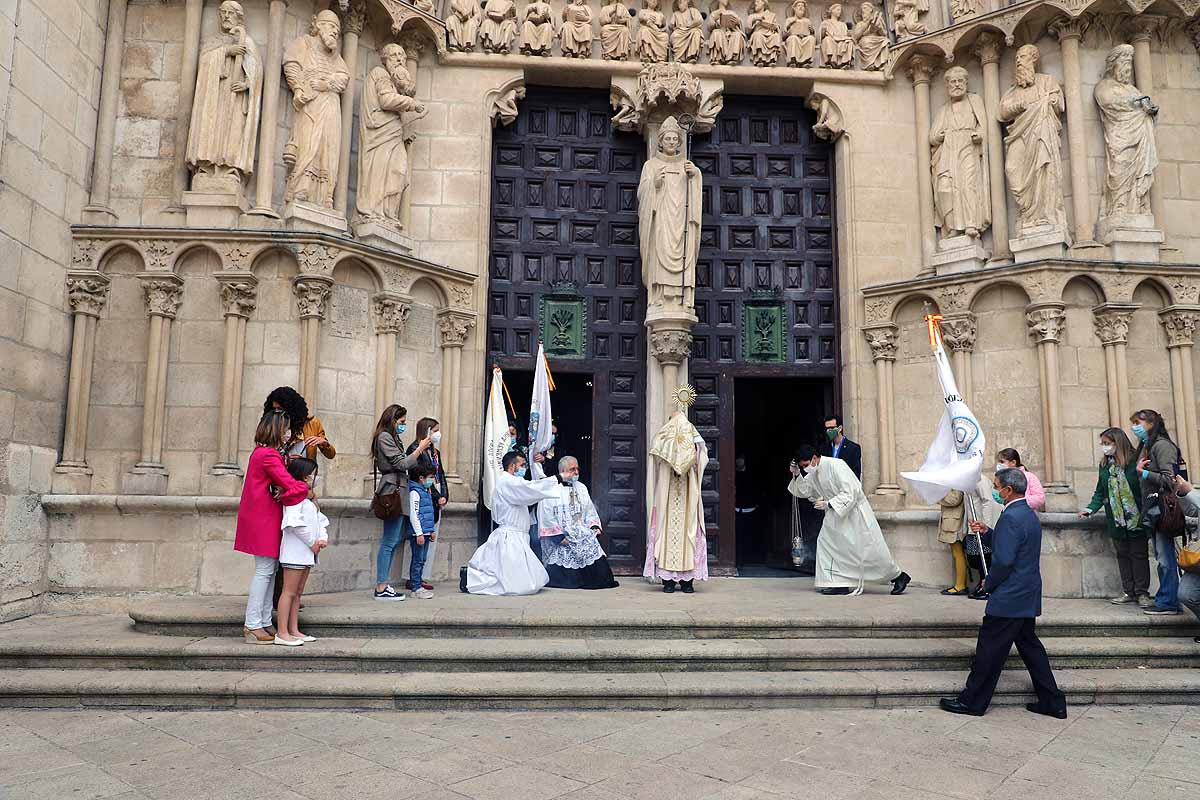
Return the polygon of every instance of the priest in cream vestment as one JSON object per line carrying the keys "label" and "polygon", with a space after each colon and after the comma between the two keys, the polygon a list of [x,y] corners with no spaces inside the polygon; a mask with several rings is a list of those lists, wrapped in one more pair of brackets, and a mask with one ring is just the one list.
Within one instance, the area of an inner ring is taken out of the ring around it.
{"label": "priest in cream vestment", "polygon": [[650,520],[644,576],[662,579],[665,593],[675,591],[677,582],[685,593],[691,593],[694,579],[707,580],[708,574],[703,502],[701,496],[701,480],[708,461],[707,449],[703,439],[684,413],[677,411],[653,438],[650,451],[653,483],[651,489],[653,504]]}
{"label": "priest in cream vestment", "polygon": [[884,540],[880,527],[858,479],[841,459],[818,456],[810,446],[804,446],[792,466],[793,479],[788,488],[791,495],[813,501],[816,508],[826,512],[817,544],[815,585],[824,594],[861,594],[865,583],[892,582],[892,594],[902,594],[911,578],[896,565]]}

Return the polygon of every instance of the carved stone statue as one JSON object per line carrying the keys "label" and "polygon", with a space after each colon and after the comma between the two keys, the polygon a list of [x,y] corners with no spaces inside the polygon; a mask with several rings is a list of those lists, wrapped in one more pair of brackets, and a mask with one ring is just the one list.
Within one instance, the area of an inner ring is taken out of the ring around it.
{"label": "carved stone statue", "polygon": [[1041,55],[1036,45],[1028,44],[1019,48],[1016,55],[1014,85],[1001,97],[999,118],[1007,124],[1005,173],[1018,207],[1021,230],[1046,225],[1065,227],[1066,221],[1063,201],[1060,133],[1062,125],[1060,118],[1065,109],[1063,93],[1060,85],[1052,76],[1035,72]]}
{"label": "carved stone statue", "polygon": [[1158,161],[1154,123],[1158,108],[1145,93],[1133,84],[1133,46],[1122,44],[1113,48],[1106,58],[1104,76],[1095,87],[1094,96],[1099,109],[1104,131],[1106,158],[1105,180],[1101,199],[1100,218],[1116,215],[1143,215],[1151,213],[1149,195]]}
{"label": "carved stone statue", "polygon": [[451,0],[450,7],[450,14],[446,21],[448,40],[448,49],[452,51],[466,52],[474,50],[478,33],[481,13],[478,0]]}
{"label": "carved stone statue", "polygon": [[793,67],[805,67],[812,65],[816,44],[816,40],[812,23],[808,16],[808,8],[806,0],[793,0],[785,25],[786,38],[784,42],[786,65]]}
{"label": "carved stone statue", "polygon": [[363,84],[359,118],[359,164],[356,206],[361,219],[375,221],[399,230],[404,196],[410,184],[408,146],[414,137],[409,125],[426,112],[425,107],[414,99],[415,79],[406,67],[407,57],[402,45],[391,43],[384,46],[380,52],[382,65],[372,68]]}
{"label": "carved stone statue", "polygon": [[233,0],[226,0],[219,8],[221,34],[204,43],[200,56],[195,97],[187,142],[186,161],[194,172],[192,188],[198,191],[237,191],[253,169],[263,80],[263,66],[255,43],[246,33],[242,6]]}
{"label": "carved stone statue", "polygon": [[929,0],[896,0],[893,7],[894,25],[897,40],[925,34],[927,30],[926,25],[920,21],[920,14],[929,10]]}
{"label": "carved stone statue", "polygon": [[348,86],[350,76],[346,65],[339,52],[340,20],[333,11],[325,10],[314,15],[309,34],[294,40],[286,49],[283,60],[283,71],[293,94],[293,105],[296,112],[291,137],[284,149],[284,162],[290,167],[285,192],[285,202],[300,201],[323,207],[332,207],[338,167],[341,135],[340,96]]}
{"label": "carved stone statue", "polygon": [[882,13],[872,2],[863,2],[860,6],[852,34],[858,55],[860,68],[867,70],[882,70],[887,60],[889,41]]}
{"label": "carved stone statue", "polygon": [[745,56],[746,39],[740,16],[730,9],[730,0],[714,0],[709,19],[709,59],[712,64],[739,65]]}
{"label": "carved stone statue", "polygon": [[698,168],[683,153],[683,131],[674,117],[668,117],[659,128],[656,154],[645,162],[638,187],[638,206],[642,276],[651,307],[673,306],[690,310],[694,307],[695,267],[699,249],[702,177]]}
{"label": "carved stone statue", "polygon": [[838,2],[829,6],[819,29],[820,47],[824,67],[846,69],[850,67],[853,58],[854,44],[848,24],[842,20],[842,6]]}
{"label": "carved stone statue", "polygon": [[555,35],[552,10],[550,4],[544,0],[535,0],[526,5],[525,9],[520,52],[527,55],[542,56],[548,56],[551,52]]}
{"label": "carved stone statue", "polygon": [[675,0],[675,11],[672,16],[670,40],[672,53],[675,61],[685,63],[694,63],[698,61],[703,48],[703,19],[699,11],[693,7],[690,0]]}
{"label": "carved stone statue", "polygon": [[932,152],[931,167],[937,222],[944,238],[965,234],[976,239],[990,223],[986,115],[983,99],[978,95],[968,93],[968,74],[962,67],[954,67],[946,71],[944,79],[949,100],[936,114],[930,132]]}
{"label": "carved stone statue", "polygon": [[638,28],[636,53],[639,60],[649,63],[666,62],[668,54],[668,39],[666,15],[659,9],[661,0],[644,0],[644,7],[638,14]]}
{"label": "carved stone statue", "polygon": [[752,0],[751,11],[747,21],[750,32],[749,43],[752,61],[756,66],[763,67],[775,66],[778,62],[782,43],[777,15],[769,9],[767,0]]}
{"label": "carved stone statue", "polygon": [[979,4],[978,0],[951,0],[950,6],[951,10],[951,15],[953,22],[958,22],[974,16],[979,13]]}
{"label": "carved stone statue", "polygon": [[569,4],[562,10],[561,49],[564,56],[576,58],[587,58],[591,56],[593,33],[593,14],[586,0],[570,0]]}
{"label": "carved stone statue", "polygon": [[510,53],[516,32],[516,7],[513,0],[485,0],[483,8],[484,17],[480,27],[480,38],[483,49],[488,52],[500,54]]}
{"label": "carved stone statue", "polygon": [[631,12],[621,0],[606,0],[600,14],[601,32],[600,38],[603,58],[607,60],[627,60],[631,46]]}

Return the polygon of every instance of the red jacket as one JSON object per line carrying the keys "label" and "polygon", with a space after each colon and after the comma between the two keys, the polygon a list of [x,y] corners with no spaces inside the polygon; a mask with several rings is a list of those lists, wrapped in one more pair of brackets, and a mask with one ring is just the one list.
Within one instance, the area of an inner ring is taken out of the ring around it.
{"label": "red jacket", "polygon": [[[287,471],[282,455],[272,447],[256,446],[249,459],[238,510],[234,549],[251,555],[278,558],[281,538],[282,506],[297,504],[308,496],[309,488],[306,482],[294,479]],[[272,497],[269,490],[272,484],[281,490],[278,499]]]}

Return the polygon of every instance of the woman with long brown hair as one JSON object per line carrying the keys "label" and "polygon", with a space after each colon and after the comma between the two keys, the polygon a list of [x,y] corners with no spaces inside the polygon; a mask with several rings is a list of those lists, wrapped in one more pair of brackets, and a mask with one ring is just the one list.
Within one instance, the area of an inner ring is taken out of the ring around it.
{"label": "woman with long brown hair", "polygon": [[[1159,412],[1149,409],[1136,411],[1130,418],[1131,430],[1140,442],[1137,467],[1140,473],[1141,497],[1145,508],[1150,509],[1162,493],[1174,491],[1174,481],[1181,463],[1181,450],[1170,438],[1165,421]],[[1143,613],[1150,615],[1172,615],[1180,613],[1178,598],[1179,576],[1173,535],[1155,529],[1146,533],[1153,535],[1155,556],[1158,562],[1159,587],[1154,604],[1143,609]]]}
{"label": "woman with long brown hair", "polygon": [[1092,498],[1087,508],[1080,512],[1080,517],[1088,517],[1103,508],[1106,515],[1108,533],[1113,540],[1124,593],[1110,600],[1114,604],[1136,603],[1144,609],[1154,605],[1149,594],[1148,534],[1141,524],[1141,491],[1137,461],[1137,452],[1121,428],[1108,428],[1100,434],[1099,441],[1102,454],[1098,467],[1098,481]]}
{"label": "woman with long brown hair", "polygon": [[[393,404],[384,409],[374,431],[372,439],[372,451],[375,467],[380,475],[374,494],[382,496],[408,491],[408,471],[431,444],[431,437],[425,436],[407,456],[399,437],[406,431],[407,409],[397,404]],[[383,532],[377,557],[375,600],[404,600],[404,595],[397,593],[388,580],[394,558],[402,539],[407,517],[402,513],[394,519],[384,520]],[[403,509],[405,504],[401,502],[399,507]]]}

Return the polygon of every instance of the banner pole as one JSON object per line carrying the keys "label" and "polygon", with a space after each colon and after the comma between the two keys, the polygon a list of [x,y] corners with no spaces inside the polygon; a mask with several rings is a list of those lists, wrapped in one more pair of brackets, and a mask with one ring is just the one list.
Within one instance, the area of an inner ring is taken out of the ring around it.
{"label": "banner pole", "polygon": [[[974,496],[964,491],[964,499],[967,504],[967,513],[969,522],[980,522],[978,513],[975,507]],[[981,534],[977,532],[971,531],[976,536],[979,547],[980,557],[983,575],[986,580],[988,575],[988,571]]]}

